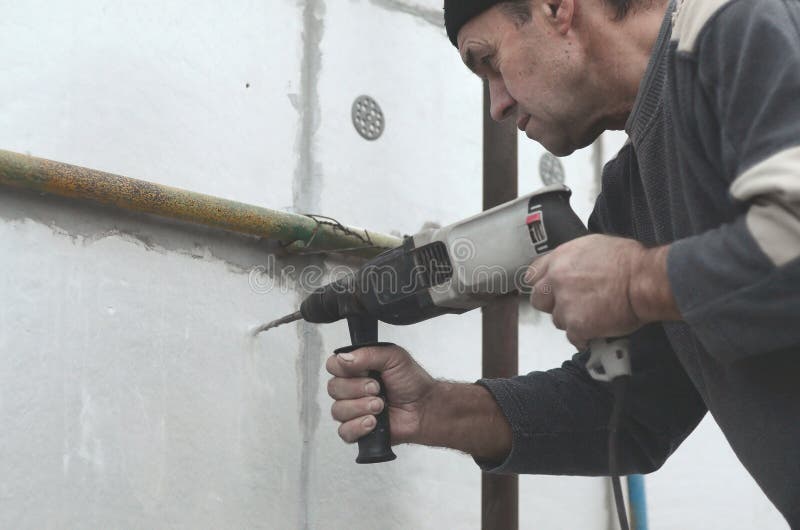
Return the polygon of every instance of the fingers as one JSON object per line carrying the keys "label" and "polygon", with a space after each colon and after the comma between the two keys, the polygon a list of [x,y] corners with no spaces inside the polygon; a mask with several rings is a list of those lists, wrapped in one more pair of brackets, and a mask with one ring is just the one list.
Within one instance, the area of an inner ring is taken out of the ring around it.
{"label": "fingers", "polygon": [[372,431],[376,424],[375,414],[379,414],[385,407],[384,401],[377,396],[380,389],[376,380],[367,376],[372,370],[385,373],[402,366],[409,360],[408,353],[396,345],[361,347],[349,353],[343,353],[329,357],[326,362],[326,370],[334,376],[328,383],[328,393],[335,401],[331,408],[331,416],[341,423],[338,430],[339,435],[345,442],[352,443]]}
{"label": "fingers", "polygon": [[525,281],[532,285],[546,276],[551,258],[551,254],[548,254],[531,263],[525,275]]}
{"label": "fingers", "polygon": [[328,393],[334,400],[347,399],[354,399],[372,395],[377,395],[379,391],[379,385],[374,379],[362,377],[352,378],[344,378],[334,377],[329,380],[328,385]]}
{"label": "fingers", "polygon": [[353,377],[366,376],[369,370],[384,371],[393,354],[395,356],[400,348],[396,346],[371,346],[358,349],[348,353],[335,354],[327,359],[326,364],[327,371],[332,375],[339,377]]}
{"label": "fingers", "polygon": [[376,424],[376,419],[374,415],[370,415],[351,420],[341,424],[338,429],[338,433],[341,439],[348,443],[352,443],[373,430]]}
{"label": "fingers", "polygon": [[533,307],[543,312],[552,313],[554,309],[556,300],[552,292],[552,286],[544,280],[534,285],[530,295],[530,302]]}
{"label": "fingers", "polygon": [[341,424],[338,429],[338,434],[345,442],[352,443],[373,430],[376,424],[376,419],[374,414],[380,413],[384,406],[384,402],[380,398],[374,397],[365,397],[358,399],[346,400],[342,400],[334,402],[331,408],[331,413],[334,419],[341,422]]}
{"label": "fingers", "polygon": [[383,400],[377,397],[370,397],[356,399],[335,401],[332,405],[331,410],[331,414],[334,419],[341,422],[347,422],[354,419],[368,415],[372,415],[380,413],[384,405]]}
{"label": "fingers", "polygon": [[525,279],[531,286],[530,302],[533,307],[541,311],[549,313],[553,311],[555,303],[555,298],[552,292],[552,286],[548,279],[549,264],[551,259],[552,253],[543,257],[531,264],[526,274]]}
{"label": "fingers", "polygon": [[567,331],[567,338],[571,344],[577,348],[578,350],[582,352],[588,349],[588,341],[581,336],[574,333]]}
{"label": "fingers", "polygon": [[552,313],[552,320],[555,327],[566,332],[566,337],[570,343],[580,351],[584,351],[587,345],[587,340],[585,336],[585,325],[580,321],[574,319],[568,319],[560,307],[556,307]]}

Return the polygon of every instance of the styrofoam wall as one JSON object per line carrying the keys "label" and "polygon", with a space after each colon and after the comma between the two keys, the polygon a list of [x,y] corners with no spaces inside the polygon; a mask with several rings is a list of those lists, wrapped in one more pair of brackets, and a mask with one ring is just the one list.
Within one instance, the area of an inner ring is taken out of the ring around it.
{"label": "styrofoam wall", "polygon": [[[355,466],[354,449],[339,442],[325,389],[324,358],[347,341],[346,325],[289,325],[253,340],[247,333],[254,325],[292,310],[299,301],[291,280],[277,281],[269,293],[249,272],[270,259],[270,245],[205,229],[4,189],[0,191],[0,299],[0,528],[397,528],[479,528],[480,476],[470,458],[453,452],[408,446],[397,448],[398,461],[382,466]],[[123,2],[97,0],[0,2],[0,147],[283,210],[320,213],[383,232],[413,233],[427,222],[448,223],[480,210],[481,87],[461,64],[438,24],[440,1],[367,0]],[[717,527],[721,528],[782,527],[778,517],[707,421],[668,465],[648,481],[653,528]],[[607,483],[597,478],[521,477],[522,528],[610,528]],[[382,328],[383,338],[405,345],[434,376],[471,382],[480,376],[480,314],[475,312],[426,322],[410,328]],[[572,350],[546,316],[523,310],[520,368],[525,371],[558,365]],[[589,149],[563,160],[576,211],[587,217],[596,183]],[[350,124],[350,104],[361,93],[374,97],[383,108],[388,128],[377,142],[364,142]],[[539,188],[539,146],[523,139],[520,146],[520,191]],[[276,261],[278,269],[322,261],[284,258]]]}

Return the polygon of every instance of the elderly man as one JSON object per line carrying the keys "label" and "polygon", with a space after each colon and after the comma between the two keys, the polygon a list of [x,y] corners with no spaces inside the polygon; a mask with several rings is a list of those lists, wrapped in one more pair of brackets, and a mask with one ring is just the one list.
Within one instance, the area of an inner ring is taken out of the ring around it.
{"label": "elderly man", "polygon": [[[602,190],[590,220],[591,235],[566,244],[538,262],[531,281],[536,285],[531,304],[553,314],[553,321],[579,350],[592,338],[630,334],[634,374],[620,431],[620,471],[643,474],[657,469],[710,410],[741,462],[791,525],[800,525],[800,186],[800,2],[785,0],[588,0],[446,0],[446,31],[466,65],[489,84],[493,119],[516,119],[518,128],[559,156],[588,145],[606,129],[625,129],[631,139],[604,169]],[[328,360],[333,417],[342,423],[338,432],[345,441],[354,441],[375,427],[374,414],[388,405],[394,442],[449,447],[470,453],[483,468],[492,472],[586,475],[608,474],[606,427],[613,399],[607,385],[591,380],[585,369],[586,353],[577,354],[560,368],[511,378],[460,384],[432,379],[401,347],[363,348]],[[387,389],[387,404],[376,397],[377,387],[365,371],[381,370]]]}

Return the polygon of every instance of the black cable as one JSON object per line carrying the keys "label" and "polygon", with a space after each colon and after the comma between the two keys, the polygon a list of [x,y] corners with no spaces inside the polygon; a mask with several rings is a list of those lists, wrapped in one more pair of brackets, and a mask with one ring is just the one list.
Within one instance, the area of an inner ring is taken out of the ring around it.
{"label": "black cable", "polygon": [[609,472],[611,478],[617,513],[621,530],[629,530],[628,518],[621,485],[618,468],[618,431],[623,411],[626,393],[630,376],[629,375],[618,376],[612,380],[611,384],[614,400],[608,427],[608,450]]}

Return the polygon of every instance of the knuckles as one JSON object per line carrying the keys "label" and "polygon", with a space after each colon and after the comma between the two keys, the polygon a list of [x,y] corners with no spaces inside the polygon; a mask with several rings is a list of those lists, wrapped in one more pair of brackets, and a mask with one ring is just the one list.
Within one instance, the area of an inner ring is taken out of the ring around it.
{"label": "knuckles", "polygon": [[348,405],[341,401],[334,401],[330,408],[330,413],[333,419],[341,422],[345,422],[351,419],[349,416],[353,415],[348,412]]}
{"label": "knuckles", "polygon": [[347,443],[352,443],[353,441],[350,436],[346,429],[344,424],[340,425],[337,431],[340,438]]}
{"label": "knuckles", "polygon": [[568,332],[567,337],[568,341],[580,350],[584,350],[587,346],[587,342],[582,336],[572,333]]}
{"label": "knuckles", "polygon": [[329,396],[335,399],[335,388],[336,382],[335,382],[337,378],[333,377],[328,380],[327,385],[327,392]]}
{"label": "knuckles", "polygon": [[325,366],[326,370],[330,373],[333,374],[332,370],[333,368],[333,357],[335,356],[331,356],[326,359]]}
{"label": "knuckles", "polygon": [[358,417],[372,415],[380,413],[384,406],[383,400],[380,400],[380,407],[375,410],[370,410],[370,404],[377,400],[372,396],[366,396],[361,398],[351,399],[343,399],[335,400],[331,405],[330,412],[333,419],[342,422],[346,422]]}
{"label": "knuckles", "polygon": [[569,260],[565,259],[554,259],[548,271],[548,283],[554,291],[555,290],[565,285],[569,285],[574,274],[574,269],[571,265]]}
{"label": "knuckles", "polygon": [[342,417],[342,406],[340,401],[334,401],[331,405],[330,409],[330,413],[333,419],[339,421],[346,421]]}

